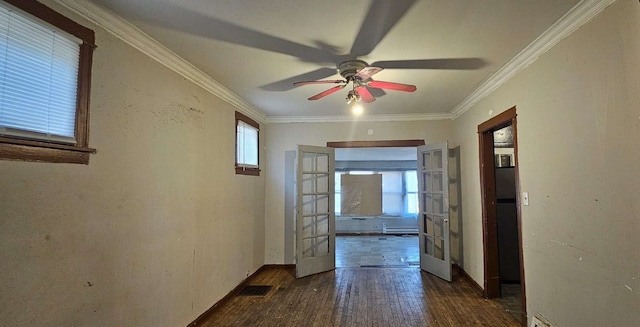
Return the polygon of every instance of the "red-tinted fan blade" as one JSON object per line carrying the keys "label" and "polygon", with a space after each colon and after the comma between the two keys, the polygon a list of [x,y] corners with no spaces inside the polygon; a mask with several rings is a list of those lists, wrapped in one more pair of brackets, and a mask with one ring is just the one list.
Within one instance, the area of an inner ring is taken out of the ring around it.
{"label": "red-tinted fan blade", "polygon": [[367,88],[366,86],[358,86],[360,87],[356,87],[355,89],[360,96],[362,101],[365,103],[370,103],[376,100],[375,98],[370,92]]}
{"label": "red-tinted fan blade", "polygon": [[416,90],[416,86],[412,85],[397,83],[381,81],[371,81],[367,83],[367,85],[368,86],[375,88],[376,88],[399,91],[408,92],[413,92]]}
{"label": "red-tinted fan blade", "polygon": [[370,66],[362,69],[356,74],[355,73],[355,77],[359,78],[363,81],[367,80],[372,76],[377,73],[383,70],[383,68]]}
{"label": "red-tinted fan blade", "polygon": [[331,94],[336,92],[340,90],[346,86],[346,84],[342,85],[336,86],[320,93],[308,98],[308,100],[317,100]]}
{"label": "red-tinted fan blade", "polygon": [[302,81],[293,83],[294,86],[308,85],[315,84],[333,84],[346,83],[346,81],[342,80],[320,80],[316,81]]}

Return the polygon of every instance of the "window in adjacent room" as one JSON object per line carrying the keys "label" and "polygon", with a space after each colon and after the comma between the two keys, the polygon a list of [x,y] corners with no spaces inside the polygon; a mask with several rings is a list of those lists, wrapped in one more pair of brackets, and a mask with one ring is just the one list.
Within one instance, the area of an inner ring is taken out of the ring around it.
{"label": "window in adjacent room", "polygon": [[6,0],[0,3],[0,159],[88,164],[89,154],[96,151],[88,147],[89,102],[92,54],[95,45],[93,31],[78,24],[34,0]]}
{"label": "window in adjacent room", "polygon": [[419,211],[418,196],[418,189],[417,170],[410,170],[404,172],[405,183],[404,210],[405,215],[417,215]]}
{"label": "window in adjacent room", "polygon": [[259,165],[259,124],[250,118],[236,111],[235,117],[236,123],[236,174],[253,175],[258,176],[260,172]]}
{"label": "window in adjacent room", "polygon": [[335,177],[334,181],[335,189],[335,196],[334,201],[335,213],[336,217],[341,215],[341,176],[346,173],[344,172],[335,172]]}
{"label": "window in adjacent room", "polygon": [[382,174],[382,179],[381,191],[382,195],[382,215],[410,217],[415,217],[418,213],[418,187],[417,174],[416,170],[385,170],[375,171],[353,170],[348,170],[340,171],[335,173],[335,208],[336,216],[341,216],[342,201],[345,197],[341,188],[341,183],[342,175],[346,174],[353,175],[363,175]]}

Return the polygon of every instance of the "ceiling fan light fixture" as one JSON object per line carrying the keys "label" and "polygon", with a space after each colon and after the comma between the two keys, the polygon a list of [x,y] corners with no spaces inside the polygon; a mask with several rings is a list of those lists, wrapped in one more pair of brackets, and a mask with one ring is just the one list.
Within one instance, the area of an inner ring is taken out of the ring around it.
{"label": "ceiling fan light fixture", "polygon": [[347,104],[355,103],[359,103],[361,99],[361,98],[357,91],[353,90],[350,90],[345,100]]}
{"label": "ceiling fan light fixture", "polygon": [[351,110],[353,115],[358,116],[362,115],[364,110],[363,109],[362,105],[359,103],[355,103],[352,107],[352,109]]}

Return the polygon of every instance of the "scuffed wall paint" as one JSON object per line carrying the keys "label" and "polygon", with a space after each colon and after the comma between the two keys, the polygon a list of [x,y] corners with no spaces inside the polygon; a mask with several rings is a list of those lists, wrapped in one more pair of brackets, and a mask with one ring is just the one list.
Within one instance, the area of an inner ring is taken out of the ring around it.
{"label": "scuffed wall paint", "polygon": [[521,190],[529,193],[530,205],[522,207],[522,221],[528,319],[540,313],[553,324],[561,326],[640,326],[640,295],[637,291],[640,286],[640,244],[636,241],[640,236],[640,205],[636,199],[640,188],[640,157],[640,94],[637,89],[640,84],[640,7],[636,1],[625,0],[614,3],[592,21],[581,28],[454,122],[453,142],[460,146],[462,159],[464,251],[464,268],[481,286],[483,282],[483,266],[477,125],[515,105],[517,109],[519,165]]}
{"label": "scuffed wall paint", "polygon": [[[264,177],[234,175],[235,137],[234,108],[94,26],[98,46],[94,58],[91,106],[90,145],[99,151],[91,157],[89,166],[79,165],[0,161],[0,307],[0,326],[185,326],[219,300],[264,263]],[[42,2],[61,12],[69,14],[50,0]],[[76,20],[92,28],[87,22]]]}

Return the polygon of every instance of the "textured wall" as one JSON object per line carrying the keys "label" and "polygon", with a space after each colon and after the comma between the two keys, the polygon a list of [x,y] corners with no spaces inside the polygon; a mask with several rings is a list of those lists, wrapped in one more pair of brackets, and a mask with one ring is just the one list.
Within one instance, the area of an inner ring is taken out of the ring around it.
{"label": "textured wall", "polygon": [[[98,28],[76,19],[95,29],[98,47],[94,55],[90,145],[99,151],[91,157],[89,166],[79,165],[0,161],[0,314],[0,326],[185,326],[226,294],[264,263],[264,177],[234,175],[234,111],[232,107]],[[67,13],[54,3],[47,1],[47,5]]]}
{"label": "textured wall", "polygon": [[483,269],[477,125],[496,114],[517,105],[517,131],[521,188],[529,193],[530,205],[522,207],[524,257],[527,293],[527,309],[529,317],[541,313],[557,326],[640,326],[640,228],[638,196],[640,189],[640,92],[640,5],[637,1],[620,0],[609,7],[593,20],[582,27],[469,111],[454,121],[453,145],[460,145],[462,161],[464,250],[464,269],[482,286]]}

